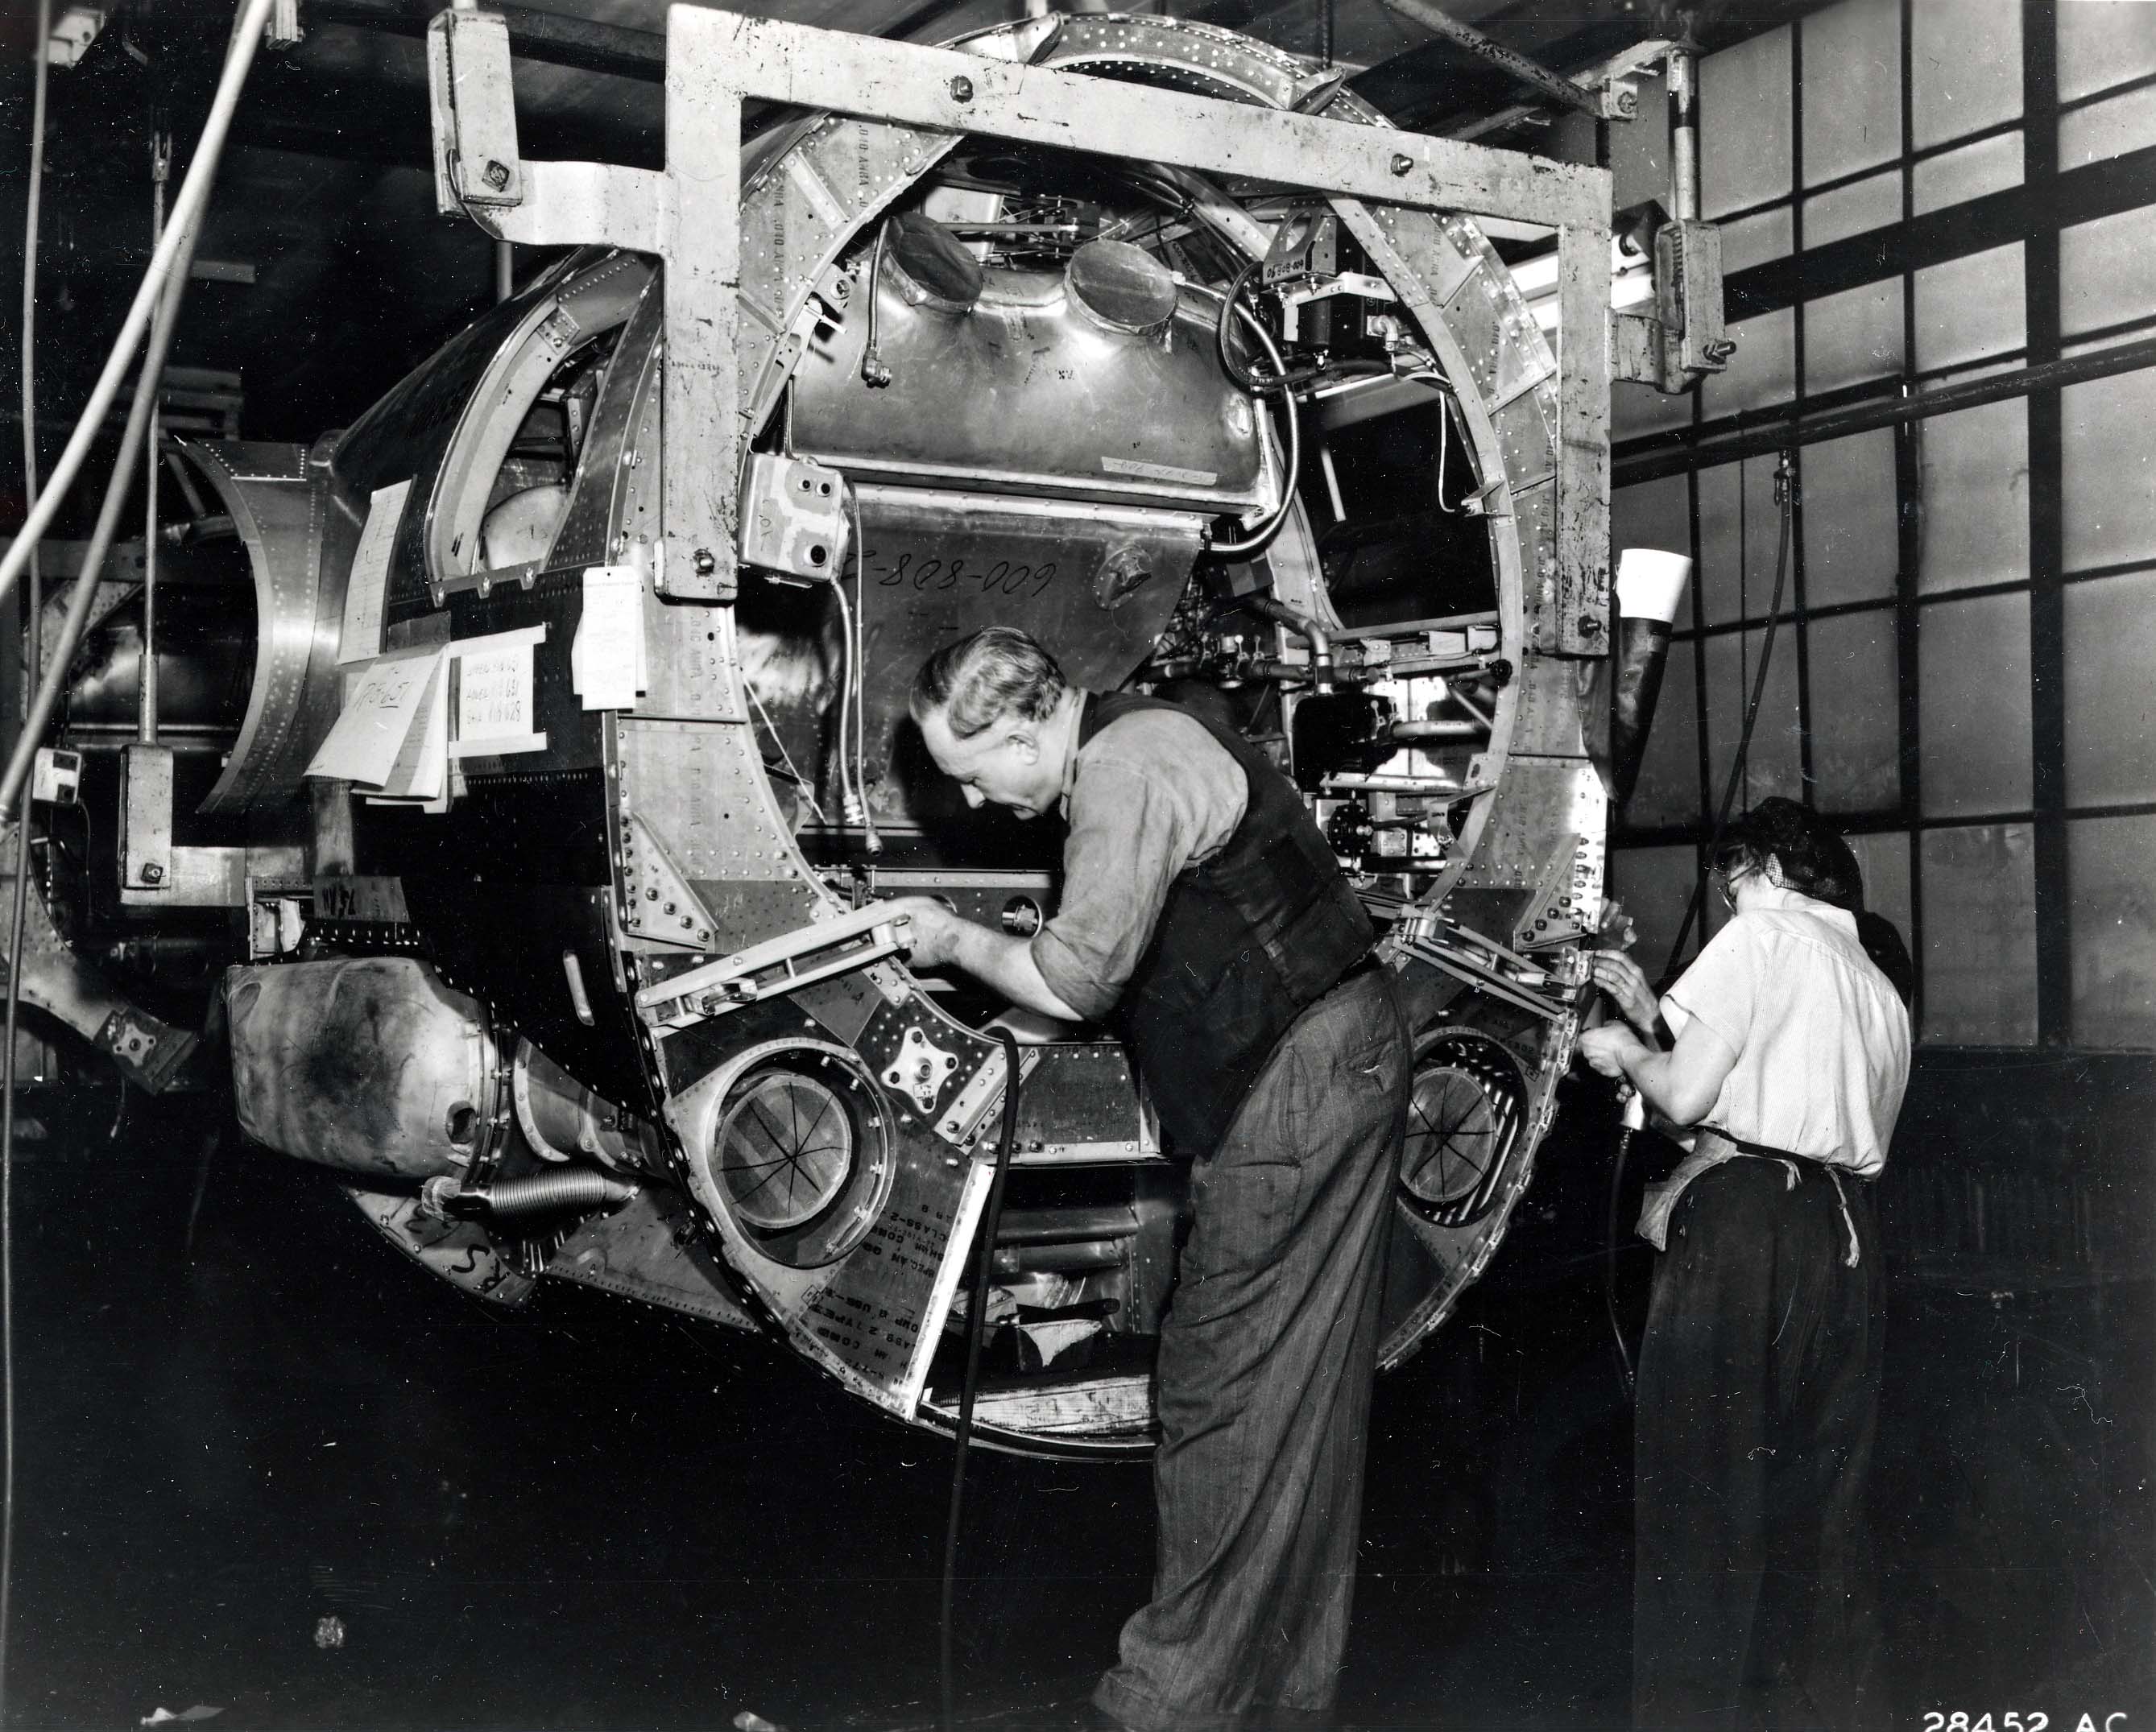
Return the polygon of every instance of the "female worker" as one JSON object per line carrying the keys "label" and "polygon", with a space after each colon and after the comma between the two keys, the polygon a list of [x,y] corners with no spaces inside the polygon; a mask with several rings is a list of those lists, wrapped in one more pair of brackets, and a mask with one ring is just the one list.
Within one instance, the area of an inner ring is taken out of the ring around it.
{"label": "female worker", "polygon": [[[1908,1074],[1911,1033],[1905,1006],[1858,939],[1855,860],[1834,830],[1794,802],[1772,797],[1728,827],[1709,871],[1734,915],[1659,1003],[1635,966],[1614,951],[1597,956],[1594,976],[1633,1025],[1611,1024],[1582,1035],[1580,1053],[1598,1072],[1627,1081],[1671,1125],[1696,1128],[1691,1152],[1666,1183],[1650,1187],[1639,1229],[1661,1252],[1640,1359],[1635,1427],[1635,1725],[1645,1729],[1857,1725],[1881,1711],[1865,1697],[1873,1635],[1864,1506],[1881,1364],[1881,1269],[1869,1183],[1881,1171]],[[1654,1038],[1658,1014],[1675,1038],[1666,1052]]]}

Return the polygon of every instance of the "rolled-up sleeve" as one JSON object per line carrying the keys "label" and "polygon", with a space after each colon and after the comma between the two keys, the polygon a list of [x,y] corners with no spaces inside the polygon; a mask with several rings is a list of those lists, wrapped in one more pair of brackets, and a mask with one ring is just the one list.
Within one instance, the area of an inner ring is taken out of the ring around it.
{"label": "rolled-up sleeve", "polygon": [[1148,710],[1119,720],[1101,733],[1081,756],[1070,797],[1061,900],[1056,915],[1032,940],[1032,956],[1046,985],[1074,1011],[1096,1021],[1113,1007],[1147,950],[1173,880],[1190,863],[1218,850],[1240,822],[1248,798],[1241,767],[1200,724],[1188,717]]}
{"label": "rolled-up sleeve", "polygon": [[1665,997],[1665,1006],[1675,1005],[1681,1020],[1672,1019],[1672,1031],[1681,1035],[1683,1023],[1695,1018],[1705,1024],[1735,1053],[1742,1052],[1750,1035],[1761,962],[1757,938],[1750,922],[1734,917],[1725,925]]}

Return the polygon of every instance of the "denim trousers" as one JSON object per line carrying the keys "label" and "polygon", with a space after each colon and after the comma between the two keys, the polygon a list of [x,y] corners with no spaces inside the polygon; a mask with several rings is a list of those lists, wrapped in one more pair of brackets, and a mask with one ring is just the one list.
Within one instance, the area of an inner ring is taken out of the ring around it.
{"label": "denim trousers", "polygon": [[1152,1598],[1123,1627],[1119,1663],[1102,1678],[1092,1699],[1101,1712],[1138,1732],[1322,1723],[1330,1715],[1351,1606],[1383,1263],[1406,1115],[1411,1055],[1389,971],[1378,967],[1351,977],[1302,1012],[1271,1055],[1218,1148],[1193,1165],[1191,1225],[1159,1347],[1158,1406],[1162,1435],[1154,1468],[1159,1538]]}
{"label": "denim trousers", "polygon": [[1871,1685],[1878,1626],[1866,1501],[1881,1375],[1883,1273],[1869,1186],[1809,1162],[1746,1157],[1702,1173],[1679,1199],[1656,1273],[1638,1371],[1635,1428],[1635,1724],[1642,1732],[1717,1732],[1745,1727],[1849,1729],[1878,1724],[1882,1707]]}

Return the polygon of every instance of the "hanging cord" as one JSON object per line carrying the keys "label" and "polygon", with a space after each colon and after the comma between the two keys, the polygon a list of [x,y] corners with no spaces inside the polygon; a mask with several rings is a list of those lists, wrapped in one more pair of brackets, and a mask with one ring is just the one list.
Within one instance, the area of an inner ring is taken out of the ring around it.
{"label": "hanging cord", "polygon": [[798,770],[777,727],[752,684],[744,679],[743,687],[779,755],[780,766],[775,766],[767,760],[763,761],[766,770],[780,767],[797,791],[797,794],[819,825],[828,825],[829,821],[815,797],[813,788]]}
{"label": "hanging cord", "polygon": [[[1783,449],[1774,479],[1779,523],[1775,582],[1763,639],[1761,659],[1751,688],[1741,735],[1707,851],[1709,863],[1714,859],[1732,813],[1734,798],[1744,775],[1777,634],[1790,552],[1796,489],[1793,451]],[[1629,1401],[1636,1391],[1635,1371],[1619,1318],[1616,1294],[1621,1189],[1634,1135],[1644,1125],[1645,1106],[1635,1089],[1628,1103],[1611,1175],[1605,1264],[1605,1299],[1624,1387]],[[1673,976],[1702,905],[1707,880],[1702,874],[1695,884],[1681,928],[1664,963],[1660,978],[1666,981]]]}
{"label": "hanging cord", "polygon": [[1009,1158],[1016,1137],[1020,1079],[1019,1046],[1009,1028],[996,1029],[1006,1065],[1000,1132],[988,1199],[984,1208],[967,1321],[967,1344],[941,1581],[940,1646],[941,1725],[947,1732],[954,1726],[953,1617],[957,1556],[986,1311]]}
{"label": "hanging cord", "polygon": [[[6,1724],[15,1508],[16,1406],[13,1300],[13,1161],[17,1079],[17,1040],[23,945],[31,858],[26,799],[18,830],[8,950],[4,1023],[5,1053],[0,1063],[0,1724]],[[35,65],[29,180],[26,208],[21,305],[21,399],[26,502],[38,495],[34,331],[37,273],[51,30],[51,0],[39,0],[32,48]],[[38,666],[42,588],[41,572],[33,541],[28,562],[28,627],[24,646],[29,669]]]}
{"label": "hanging cord", "polygon": [[93,391],[46,486],[27,506],[25,521],[0,561],[0,596],[12,587],[69,490],[105,419],[160,296],[185,280],[198,223],[237,103],[274,0],[244,0],[218,88],[188,169],[169,215],[166,233],[156,249]]}

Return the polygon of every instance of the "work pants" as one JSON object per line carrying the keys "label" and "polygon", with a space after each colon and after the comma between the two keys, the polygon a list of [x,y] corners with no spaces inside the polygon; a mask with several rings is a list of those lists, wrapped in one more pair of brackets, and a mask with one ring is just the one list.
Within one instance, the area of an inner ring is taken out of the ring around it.
{"label": "work pants", "polygon": [[1411,1054],[1389,971],[1373,968],[1352,977],[1305,1011],[1275,1050],[1218,1149],[1193,1166],[1193,1222],[1159,1347],[1158,1406],[1162,1436],[1154,1469],[1160,1532],[1152,1599],[1124,1626],[1119,1664],[1101,1680],[1093,1701],[1109,1717],[1139,1732],[1191,1732],[1269,1722],[1322,1724],[1332,1704],[1350,1611],[1383,1263],[1405,1120]]}
{"label": "work pants", "polygon": [[1877,1619],[1865,1499],[1877,1413],[1882,1340],[1881,1258],[1868,1184],[1810,1162],[1742,1157],[1694,1178],[1677,1204],[1656,1277],[1637,1382],[1635,1724],[1643,1732],[1751,1727],[1845,1729],[1876,1724],[1882,1712],[1871,1686]]}

